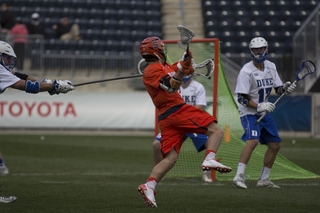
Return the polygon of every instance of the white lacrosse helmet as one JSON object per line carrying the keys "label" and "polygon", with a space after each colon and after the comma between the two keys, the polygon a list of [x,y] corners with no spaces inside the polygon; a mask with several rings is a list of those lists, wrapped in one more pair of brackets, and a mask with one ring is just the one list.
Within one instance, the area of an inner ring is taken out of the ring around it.
{"label": "white lacrosse helmet", "polygon": [[[15,66],[17,59],[17,57],[13,49],[10,44],[7,43],[3,41],[0,41],[0,63],[4,66],[11,71]],[[4,57],[6,57],[7,64],[4,60]]]}
{"label": "white lacrosse helmet", "polygon": [[[266,40],[262,37],[256,37],[252,39],[249,44],[249,48],[251,53],[251,56],[254,61],[258,63],[261,63],[265,61],[268,57],[268,44]],[[254,55],[252,49],[259,48],[263,48],[261,47],[265,47],[265,49],[264,53],[258,55]]]}

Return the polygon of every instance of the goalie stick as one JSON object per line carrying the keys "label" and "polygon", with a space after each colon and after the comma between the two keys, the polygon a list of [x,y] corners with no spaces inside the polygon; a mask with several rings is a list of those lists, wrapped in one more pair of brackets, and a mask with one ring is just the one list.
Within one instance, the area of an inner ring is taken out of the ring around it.
{"label": "goalie stick", "polygon": [[91,84],[104,82],[117,80],[126,79],[140,77],[144,76],[141,74],[137,74],[135,75],[124,76],[111,78],[98,80],[86,82],[75,84],[72,86],[81,86]]}
{"label": "goalie stick", "polygon": [[[192,65],[194,70],[195,70],[193,74],[195,76],[201,76],[209,79],[213,73],[214,69],[214,63],[212,59],[206,59],[206,60],[202,62],[199,64],[194,64]],[[148,62],[145,61],[145,59],[141,59],[138,64],[137,67],[139,73],[142,74],[144,73],[144,69],[148,66]]]}
{"label": "goalie stick", "polygon": [[[308,75],[316,72],[316,67],[314,63],[310,60],[305,60],[301,63],[299,71],[296,74],[296,78],[294,82],[292,83],[297,83],[299,81],[303,79]],[[266,116],[267,112],[266,112],[255,122],[255,126],[256,125]],[[275,106],[283,96],[287,94],[287,91],[285,91],[274,103]]]}

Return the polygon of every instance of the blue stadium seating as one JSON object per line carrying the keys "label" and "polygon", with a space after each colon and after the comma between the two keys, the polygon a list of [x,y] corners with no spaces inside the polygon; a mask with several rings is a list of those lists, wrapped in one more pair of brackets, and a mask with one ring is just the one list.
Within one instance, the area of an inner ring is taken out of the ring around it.
{"label": "blue stadium seating", "polygon": [[271,49],[277,53],[292,53],[292,37],[299,27],[311,12],[314,7],[319,3],[315,0],[276,0],[254,1],[226,0],[202,0],[205,34],[207,38],[218,37],[222,41],[221,48],[222,53],[244,53],[248,52],[248,47],[243,44],[250,42],[252,37],[259,36],[263,36],[269,41]]}
{"label": "blue stadium seating", "polygon": [[[61,45],[57,41],[57,46],[49,45],[55,37],[51,29],[52,24],[59,22],[60,18],[67,15],[71,21],[80,24],[80,33],[83,40],[88,40],[105,41],[104,49],[94,50],[85,45],[86,50],[81,52],[110,54],[119,51],[118,53],[124,54],[123,49],[126,49],[126,45],[120,45],[126,43],[133,44],[141,41],[145,36],[154,35],[162,37],[161,8],[161,0],[97,0],[10,0],[10,10],[17,16],[21,16],[24,22],[28,22],[32,13],[37,12],[41,15],[41,20],[46,27],[46,50],[51,53],[55,52],[58,47],[67,49],[76,48],[72,45]],[[271,0],[257,1],[251,0],[247,1],[237,0],[202,0],[205,36],[209,38],[214,37],[218,37],[223,41],[221,50],[223,54],[228,52],[239,53],[247,50],[247,47],[244,48],[244,43],[248,43],[252,37],[259,35],[264,36],[278,53],[284,53],[291,52],[291,44],[292,36],[307,17],[318,2],[317,0]],[[122,47],[115,47],[119,45]],[[277,42],[277,44],[271,44]]]}
{"label": "blue stadium seating", "polygon": [[[102,54],[106,55],[113,54],[127,54],[129,47],[147,36],[153,34],[157,36],[162,36],[161,15],[161,1],[159,0],[103,0],[10,0],[10,10],[17,16],[21,16],[24,22],[30,22],[32,12],[38,12],[40,15],[40,21],[45,25],[45,52],[48,54],[69,54],[74,53],[81,54]],[[83,40],[77,45],[70,43],[63,43],[56,38],[55,34],[51,28],[53,24],[58,23],[63,16],[67,16],[70,22],[78,23],[80,27],[80,35]],[[91,41],[95,41],[101,45],[93,45]]]}

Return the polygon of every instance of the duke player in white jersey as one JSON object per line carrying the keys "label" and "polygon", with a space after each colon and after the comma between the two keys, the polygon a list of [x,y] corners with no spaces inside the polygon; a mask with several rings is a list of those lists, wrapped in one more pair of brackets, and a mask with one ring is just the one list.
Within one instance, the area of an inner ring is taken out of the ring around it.
{"label": "duke player in white jersey", "polygon": [[[183,81],[179,91],[180,94],[186,103],[187,104],[195,106],[200,109],[205,110],[207,106],[206,98],[206,94],[204,86],[200,83],[192,79],[192,75],[190,75],[183,78]],[[206,148],[205,144],[206,144],[208,136],[200,134],[186,134],[185,139],[189,138],[193,141],[194,145],[198,152],[200,152]],[[154,158],[155,164],[156,164],[162,160],[163,158],[160,151],[160,147],[161,133],[159,133],[155,139],[153,143]],[[204,170],[202,179],[206,182],[212,182],[211,173],[211,171],[205,171]]]}
{"label": "duke player in white jersey", "polygon": [[[257,183],[257,187],[263,187],[280,188],[269,180],[269,175],[277,154],[280,148],[280,144],[281,140],[278,133],[276,126],[270,114],[275,108],[274,104],[268,101],[268,97],[273,88],[275,92],[280,95],[286,91],[289,94],[293,92],[296,86],[294,83],[292,85],[289,81],[283,84],[278,74],[275,64],[267,59],[268,55],[268,43],[263,37],[256,37],[251,40],[249,47],[251,54],[252,60],[243,66],[237,78],[237,83],[235,91],[238,95],[239,108],[240,114],[240,119],[245,132],[241,139],[246,142],[246,144],[241,153],[236,175],[233,179],[233,183],[238,187],[246,189],[247,188],[244,177],[244,171],[252,153],[259,142],[268,146],[267,150],[264,157],[264,164],[261,176]],[[265,111],[269,113],[256,125],[254,124]]]}
{"label": "duke player in white jersey", "polygon": [[[34,78],[26,74],[21,73],[13,71],[17,61],[17,57],[12,47],[7,42],[0,41],[0,95],[9,87],[27,92],[33,94],[44,91],[48,91],[52,96],[53,94],[66,93],[75,89],[72,85],[70,81],[66,80],[56,80],[53,82],[45,78],[45,82],[39,82]],[[5,175],[9,173],[9,171],[4,162],[0,152],[0,175]],[[15,196],[8,197],[0,195],[0,203],[8,203],[17,200]]]}

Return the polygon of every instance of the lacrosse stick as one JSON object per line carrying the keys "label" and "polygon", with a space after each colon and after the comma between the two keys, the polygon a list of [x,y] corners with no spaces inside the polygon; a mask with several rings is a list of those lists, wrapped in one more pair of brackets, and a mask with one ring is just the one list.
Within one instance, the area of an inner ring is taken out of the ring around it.
{"label": "lacrosse stick", "polygon": [[189,44],[194,36],[194,34],[191,30],[186,27],[182,25],[180,25],[177,27],[180,33],[180,41],[177,42],[178,46],[186,51],[185,59],[188,59],[186,58],[190,57],[189,46]]}
{"label": "lacrosse stick", "polygon": [[72,86],[81,86],[91,84],[104,82],[117,80],[126,79],[140,77],[144,76],[141,74],[135,74],[137,75],[124,76],[112,78],[98,80],[86,82],[75,84]]}
{"label": "lacrosse stick", "polygon": [[[195,70],[193,74],[195,76],[201,76],[209,79],[213,73],[214,69],[214,63],[212,59],[206,59],[206,60],[202,62],[199,64],[194,64],[192,65],[194,70]],[[138,64],[137,67],[139,73],[142,74],[143,74],[145,69],[148,65],[148,62],[145,61],[145,59],[141,59]]]}
{"label": "lacrosse stick", "polygon": [[[314,73],[316,71],[316,67],[314,63],[312,61],[308,60],[305,60],[301,63],[299,71],[296,74],[296,78],[294,82],[292,83],[297,83],[299,81],[303,79],[308,75]],[[259,123],[265,116],[268,113],[266,112],[256,121],[255,125]],[[275,106],[283,96],[287,94],[287,91],[286,91],[274,102]]]}

